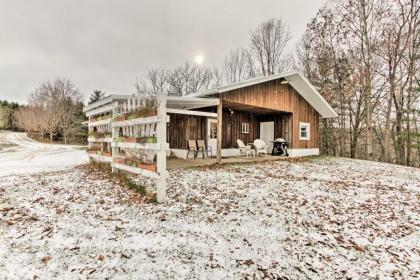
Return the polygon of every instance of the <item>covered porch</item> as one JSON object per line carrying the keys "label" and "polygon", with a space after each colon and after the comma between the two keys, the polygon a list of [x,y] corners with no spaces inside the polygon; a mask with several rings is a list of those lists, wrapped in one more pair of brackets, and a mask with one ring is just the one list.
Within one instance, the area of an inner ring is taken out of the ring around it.
{"label": "covered porch", "polygon": [[[203,102],[200,107],[195,108],[191,108],[184,114],[178,114],[179,110],[168,110],[170,118],[167,131],[169,147],[173,156],[188,160],[188,140],[204,140],[207,146],[211,147],[211,154],[219,163],[223,162],[222,158],[226,161],[228,157],[238,157],[240,154],[237,144],[238,139],[242,140],[245,144],[250,143],[257,139],[262,139],[268,144],[267,153],[270,154],[272,149],[272,141],[277,138],[283,138],[292,146],[292,113],[255,106],[231,102],[227,102],[217,99],[219,104],[211,106],[205,100],[211,100],[207,98],[202,98]],[[198,158],[190,160],[198,161]],[[185,106],[185,104],[180,104],[180,106]],[[213,161],[210,158],[208,162]]]}
{"label": "covered porch", "polygon": [[292,113],[288,112],[233,102],[223,101],[222,130],[222,149],[233,149],[237,148],[237,140],[239,139],[245,143],[251,143],[256,139],[262,139],[269,146],[266,152],[271,153],[272,145],[272,141],[277,138],[282,138],[289,142],[290,147],[293,145],[292,140],[292,125],[293,117]]}

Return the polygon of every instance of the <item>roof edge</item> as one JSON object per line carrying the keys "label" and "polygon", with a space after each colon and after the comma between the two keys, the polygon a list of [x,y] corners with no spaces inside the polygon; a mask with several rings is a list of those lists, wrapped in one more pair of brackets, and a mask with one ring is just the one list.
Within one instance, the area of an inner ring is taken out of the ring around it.
{"label": "roof edge", "polygon": [[313,107],[314,107],[319,114],[324,118],[333,118],[339,116],[336,112],[317,90],[301,72],[297,70],[294,70],[276,74],[269,76],[265,76],[251,79],[228,85],[219,87],[213,89],[192,93],[184,96],[187,97],[204,97],[215,94],[222,93],[245,87],[246,87],[274,80],[283,78],[289,81],[290,77],[296,76],[300,78],[305,84],[308,88],[315,96],[315,98],[320,100],[321,104],[325,106],[326,111],[319,108],[319,106],[314,105],[312,101],[308,100],[309,98],[304,96],[301,92],[295,88],[298,93]]}

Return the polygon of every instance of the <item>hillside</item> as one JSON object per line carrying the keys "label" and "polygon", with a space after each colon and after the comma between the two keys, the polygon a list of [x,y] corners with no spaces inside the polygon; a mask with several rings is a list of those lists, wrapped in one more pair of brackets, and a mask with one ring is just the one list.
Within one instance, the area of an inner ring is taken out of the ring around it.
{"label": "hillside", "polygon": [[86,277],[93,278],[164,278],[261,278],[310,279],[376,278],[391,277],[413,279],[418,276],[419,193],[420,170],[401,166],[338,158],[317,158],[312,160],[224,166],[170,171],[169,205],[142,204],[135,194],[96,173],[80,167],[40,174],[0,177],[0,275],[21,278],[54,278],[64,274],[70,278]]}

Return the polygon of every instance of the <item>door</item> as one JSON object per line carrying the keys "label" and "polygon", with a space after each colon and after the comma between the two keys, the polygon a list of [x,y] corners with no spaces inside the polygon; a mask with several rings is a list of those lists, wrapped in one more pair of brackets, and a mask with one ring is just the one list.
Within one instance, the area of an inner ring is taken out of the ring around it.
{"label": "door", "polygon": [[208,123],[207,128],[208,128],[207,133],[208,146],[211,147],[213,157],[214,156],[216,156],[217,152],[217,119],[208,119]]}
{"label": "door", "polygon": [[272,151],[273,146],[273,142],[270,142],[274,140],[274,122],[260,122],[260,139],[264,141],[267,145],[268,146],[267,151],[267,153],[271,153]]}

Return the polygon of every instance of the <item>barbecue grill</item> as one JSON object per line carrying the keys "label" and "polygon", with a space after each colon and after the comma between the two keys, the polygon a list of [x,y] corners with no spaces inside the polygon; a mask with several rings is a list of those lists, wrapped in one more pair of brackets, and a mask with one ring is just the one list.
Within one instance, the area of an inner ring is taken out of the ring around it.
{"label": "barbecue grill", "polygon": [[278,138],[274,140],[273,143],[272,155],[279,156],[283,155],[285,156],[289,156],[287,149],[288,149],[289,144],[285,139],[281,138]]}

